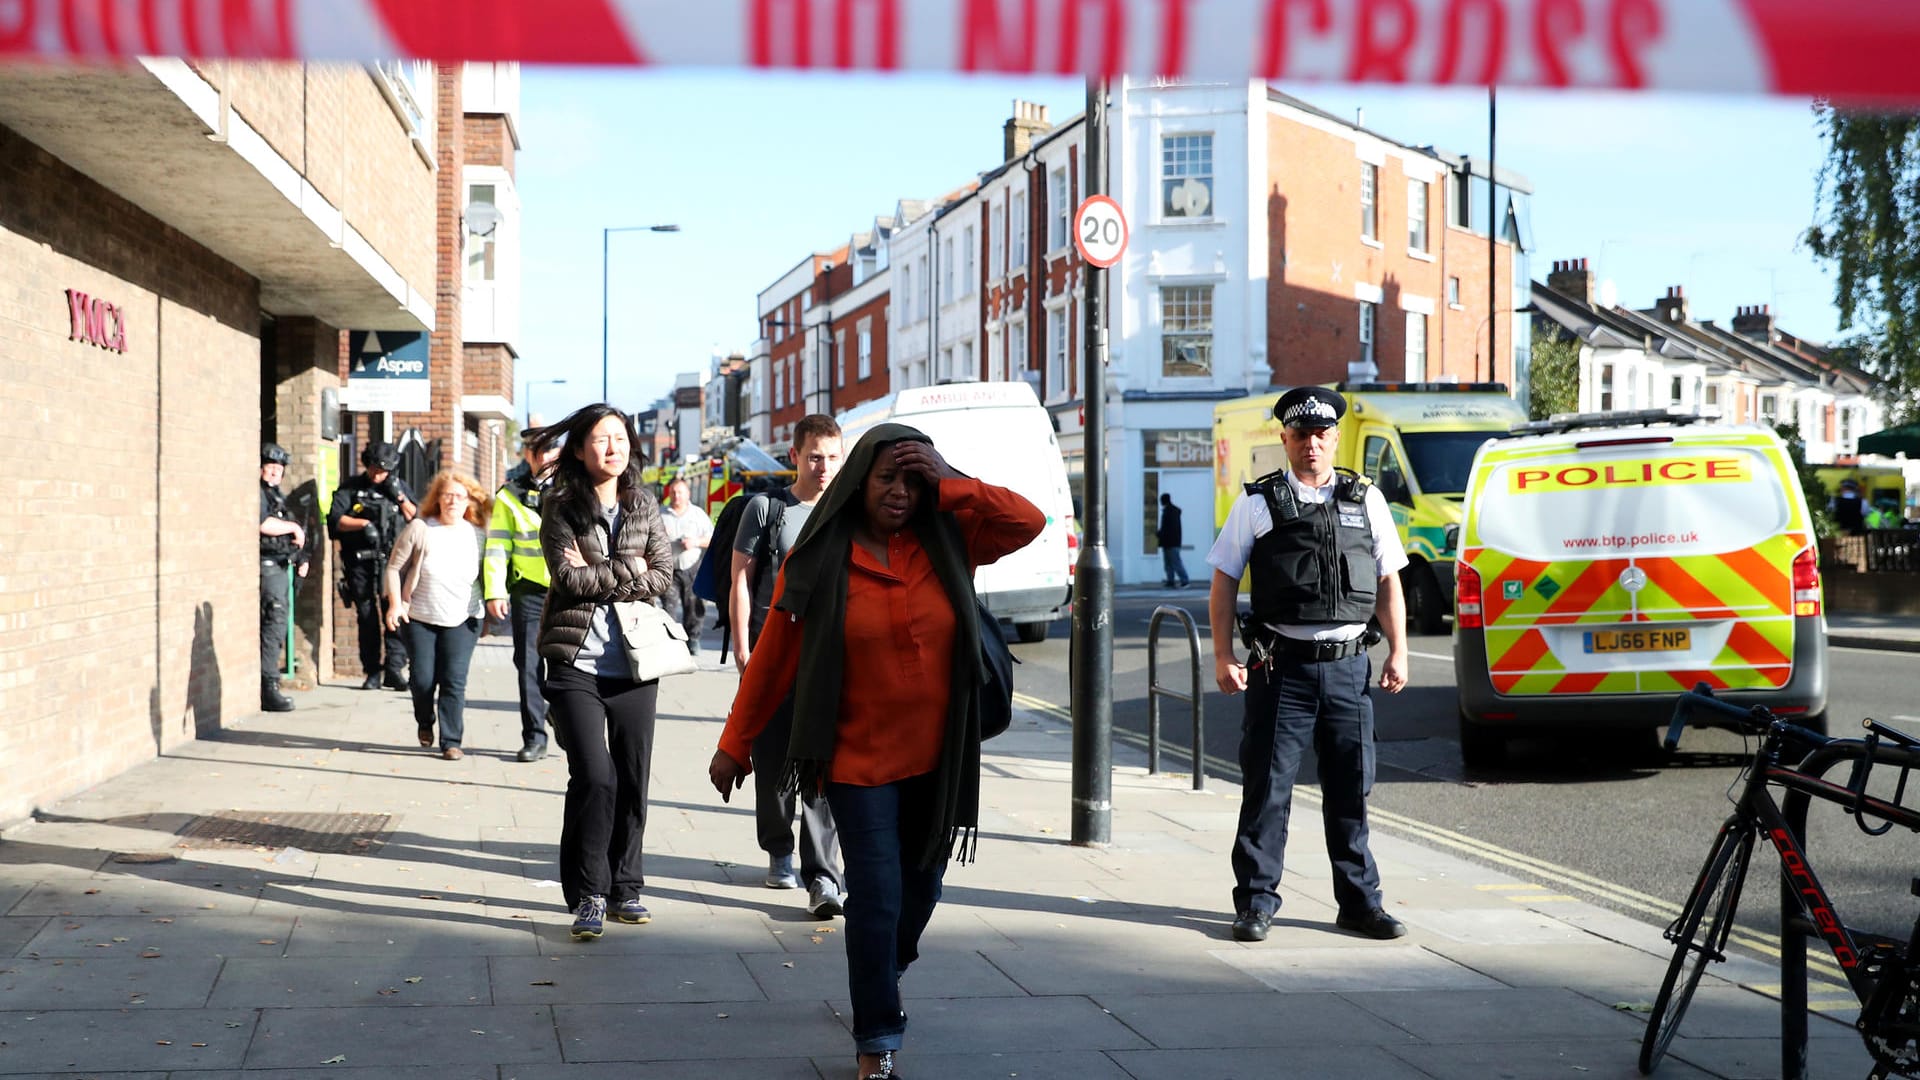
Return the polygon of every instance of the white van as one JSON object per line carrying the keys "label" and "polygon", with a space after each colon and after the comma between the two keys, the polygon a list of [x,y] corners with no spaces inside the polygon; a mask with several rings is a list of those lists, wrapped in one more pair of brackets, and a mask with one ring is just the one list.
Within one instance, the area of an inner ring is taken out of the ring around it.
{"label": "white van", "polygon": [[1070,614],[1072,574],[1078,543],[1067,475],[1050,416],[1026,382],[983,382],[947,384],[906,390],[860,405],[837,416],[848,448],[871,426],[890,421],[909,425],[927,434],[948,462],[961,472],[1021,494],[1046,513],[1046,527],[1032,544],[976,571],[976,588],[991,613],[1012,623],[1021,642],[1044,641],[1052,621]]}

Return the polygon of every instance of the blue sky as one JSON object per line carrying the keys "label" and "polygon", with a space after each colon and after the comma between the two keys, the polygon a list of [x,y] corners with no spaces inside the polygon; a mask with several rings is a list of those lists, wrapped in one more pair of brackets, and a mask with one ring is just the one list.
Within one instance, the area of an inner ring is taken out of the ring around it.
{"label": "blue sky", "polygon": [[[608,279],[610,397],[625,408],[640,407],[670,391],[676,372],[707,371],[713,352],[744,348],[754,335],[754,296],[814,250],[833,248],[905,197],[932,197],[999,163],[1002,127],[1015,97],[1047,104],[1056,120],[1081,111],[1085,89],[1078,81],[629,71],[529,67],[524,73],[517,180],[524,209],[523,314],[519,407],[527,409],[529,380],[566,379],[567,384],[531,386],[532,406],[550,419],[601,397],[600,250],[603,227],[674,223],[680,234],[614,234]],[[1736,306],[1771,302],[1784,327],[1815,341],[1837,336],[1831,275],[1798,244],[1812,217],[1822,144],[1805,100],[1509,91],[1499,97],[1499,161],[1532,181],[1537,277],[1556,259],[1585,257],[1630,306],[1646,307],[1670,285],[1685,284],[1697,317],[1730,319]],[[1363,108],[1367,127],[1400,141],[1486,154],[1485,92],[1287,86],[1287,90],[1343,117]]]}

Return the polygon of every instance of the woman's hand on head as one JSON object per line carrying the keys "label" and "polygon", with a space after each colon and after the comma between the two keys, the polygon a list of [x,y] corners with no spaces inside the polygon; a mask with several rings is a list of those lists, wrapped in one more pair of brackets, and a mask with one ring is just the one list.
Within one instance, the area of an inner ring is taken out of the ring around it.
{"label": "woman's hand on head", "polygon": [[930,442],[909,439],[895,444],[893,448],[894,462],[897,467],[906,472],[920,475],[930,483],[936,483],[941,480],[960,478],[962,474],[951,467]]}

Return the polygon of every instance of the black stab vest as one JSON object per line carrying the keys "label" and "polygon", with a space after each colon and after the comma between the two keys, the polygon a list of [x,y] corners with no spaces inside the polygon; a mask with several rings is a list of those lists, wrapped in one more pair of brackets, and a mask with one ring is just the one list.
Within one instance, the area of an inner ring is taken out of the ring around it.
{"label": "black stab vest", "polygon": [[1364,504],[1370,481],[1348,470],[1336,469],[1335,498],[1327,503],[1307,504],[1298,499],[1283,472],[1275,472],[1246,485],[1247,494],[1265,499],[1274,527],[1254,542],[1249,562],[1253,619],[1264,624],[1366,623],[1374,614],[1379,576],[1373,553],[1373,535]]}

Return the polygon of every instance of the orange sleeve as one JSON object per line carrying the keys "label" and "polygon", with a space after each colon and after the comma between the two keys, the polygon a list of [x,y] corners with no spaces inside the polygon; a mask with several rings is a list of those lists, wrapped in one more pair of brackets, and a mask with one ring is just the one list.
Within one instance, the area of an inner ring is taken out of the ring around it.
{"label": "orange sleeve", "polygon": [[992,563],[1032,542],[1046,526],[1045,516],[1034,504],[1015,492],[971,478],[944,479],[939,484],[938,509],[955,513],[964,534],[970,563],[976,567]]}
{"label": "orange sleeve", "polygon": [[[719,748],[750,772],[752,768],[751,749],[754,740],[766,727],[781,703],[793,689],[797,677],[800,655],[800,624],[784,612],[771,608],[757,643],[752,649],[724,729],[719,740]],[[773,596],[776,604],[784,592],[785,575],[783,567],[776,579]]]}

